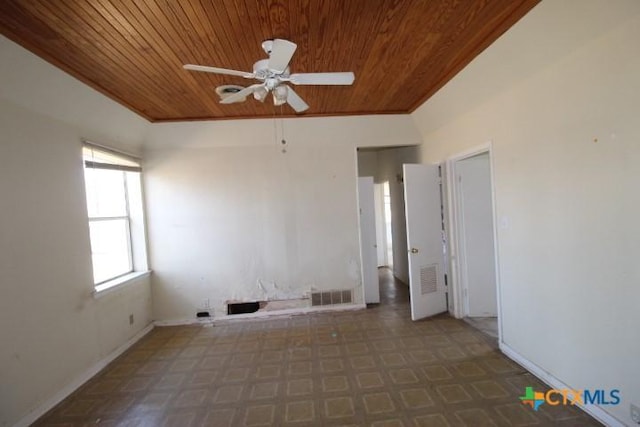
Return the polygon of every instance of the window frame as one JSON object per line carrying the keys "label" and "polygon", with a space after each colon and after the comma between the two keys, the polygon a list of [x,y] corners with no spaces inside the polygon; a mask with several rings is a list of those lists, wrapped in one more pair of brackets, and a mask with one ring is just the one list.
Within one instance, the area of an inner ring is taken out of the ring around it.
{"label": "window frame", "polygon": [[[90,227],[92,222],[125,221],[127,252],[128,267],[127,271],[108,278],[97,283],[94,276],[94,286],[98,286],[106,283],[112,280],[120,278],[134,271],[133,252],[131,230],[131,224],[128,189],[126,172],[122,171],[122,178],[124,189],[125,211],[127,215],[121,216],[93,216],[88,215],[88,223]],[[92,262],[93,260],[93,251],[92,253]]]}
{"label": "window frame", "polygon": [[[121,172],[124,195],[125,215],[113,216],[91,216],[87,205],[87,224],[90,230],[92,223],[108,221],[125,221],[128,268],[126,271],[97,282],[93,268],[94,258],[93,250],[91,250],[91,258],[93,277],[92,283],[96,294],[127,282],[129,278],[133,279],[147,273],[146,244],[146,235],[142,202],[142,190],[141,186],[142,176],[142,170],[139,158],[93,143],[83,141],[82,149],[83,167],[83,173],[85,180],[85,196],[88,200],[88,194],[86,183],[86,170],[91,169],[105,169]],[[131,191],[129,183],[132,178],[141,181],[133,187],[137,188],[135,196],[140,198],[137,210],[143,213],[140,219],[141,230],[136,233],[140,235],[135,238],[132,227]],[[87,150],[93,155],[97,153],[105,154],[112,159],[103,162],[92,160],[86,160]],[[141,246],[143,259],[137,259],[134,246]],[[89,243],[91,248],[91,236],[89,236]]]}

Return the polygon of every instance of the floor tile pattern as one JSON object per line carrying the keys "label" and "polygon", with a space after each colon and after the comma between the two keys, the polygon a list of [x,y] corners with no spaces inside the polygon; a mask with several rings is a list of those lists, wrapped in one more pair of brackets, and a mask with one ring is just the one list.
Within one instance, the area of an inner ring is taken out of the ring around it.
{"label": "floor tile pattern", "polygon": [[540,382],[497,350],[495,340],[463,322],[444,315],[417,322],[410,321],[407,287],[394,280],[387,269],[380,270],[382,302],[365,310],[316,314],[255,321],[230,321],[207,326],[158,327],[36,423],[40,426],[245,426],[470,426],[596,426],[600,424],[574,407],[542,407],[536,412],[519,401],[526,385],[540,391],[546,389]]}

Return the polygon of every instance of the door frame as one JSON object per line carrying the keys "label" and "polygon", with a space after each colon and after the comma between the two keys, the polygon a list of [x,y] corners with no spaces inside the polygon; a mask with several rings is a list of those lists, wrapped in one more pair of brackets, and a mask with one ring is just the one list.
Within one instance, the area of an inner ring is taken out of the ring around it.
{"label": "door frame", "polygon": [[494,264],[496,283],[498,330],[499,343],[502,339],[502,329],[501,284],[499,270],[499,262],[496,207],[494,165],[492,146],[492,140],[483,144],[456,154],[446,159],[446,171],[447,216],[449,229],[447,233],[448,238],[450,284],[449,288],[453,301],[453,307],[452,314],[457,318],[462,318],[466,316],[468,309],[464,295],[465,281],[466,279],[462,273],[462,267],[465,263],[465,254],[462,249],[464,224],[462,220],[461,203],[461,188],[456,178],[457,174],[457,163],[480,154],[489,153],[492,216],[494,241],[493,247],[494,251]]}

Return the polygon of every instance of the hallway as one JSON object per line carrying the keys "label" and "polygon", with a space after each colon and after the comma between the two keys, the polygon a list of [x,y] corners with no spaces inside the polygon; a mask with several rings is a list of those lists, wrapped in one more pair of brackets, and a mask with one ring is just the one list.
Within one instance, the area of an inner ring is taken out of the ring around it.
{"label": "hallway", "polygon": [[593,426],[600,425],[576,408],[544,405],[536,413],[518,399],[528,385],[537,390],[547,389],[538,380],[501,354],[493,341],[463,322],[444,315],[417,322],[410,321],[408,288],[392,277],[389,269],[380,269],[382,303],[364,310],[321,313],[246,321],[220,321],[211,326],[158,327],[35,424],[42,426],[118,425],[125,426],[321,426],[347,425],[370,426],[521,426],[526,425]]}

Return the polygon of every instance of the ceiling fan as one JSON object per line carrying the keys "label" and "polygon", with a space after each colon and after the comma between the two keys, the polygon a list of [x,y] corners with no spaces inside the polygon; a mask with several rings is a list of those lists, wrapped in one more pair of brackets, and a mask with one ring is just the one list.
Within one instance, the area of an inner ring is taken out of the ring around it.
{"label": "ceiling fan", "polygon": [[244,101],[248,95],[252,94],[255,99],[263,102],[270,91],[273,95],[274,105],[278,106],[287,103],[298,113],[306,110],[310,107],[305,102],[287,83],[295,85],[351,85],[355,78],[353,72],[300,73],[290,74],[288,65],[297,47],[295,43],[283,39],[265,40],[261,45],[270,58],[257,61],[253,66],[253,72],[246,72],[209,66],[187,64],[182,67],[188,70],[230,75],[259,80],[261,83],[254,84],[222,98],[221,103],[228,104]]}

